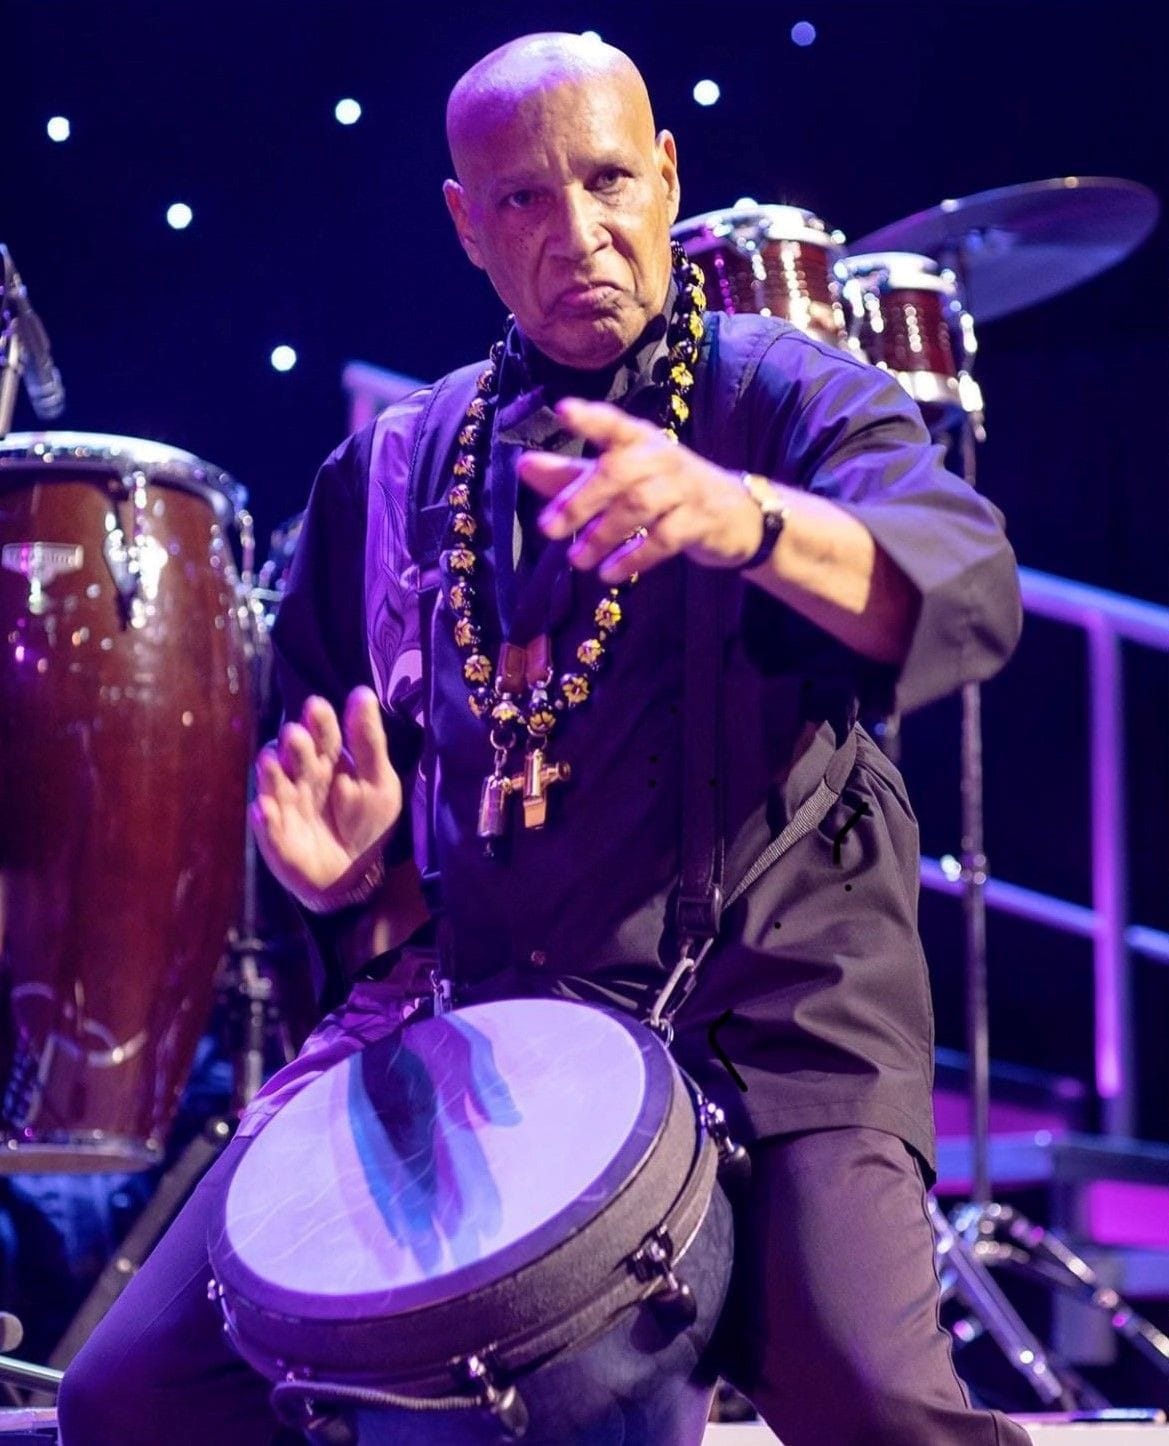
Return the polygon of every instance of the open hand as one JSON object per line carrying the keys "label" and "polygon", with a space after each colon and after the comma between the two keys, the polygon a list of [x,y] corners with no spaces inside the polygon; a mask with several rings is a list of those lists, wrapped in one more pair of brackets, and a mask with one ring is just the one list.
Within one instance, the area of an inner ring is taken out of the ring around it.
{"label": "open hand", "polygon": [[341,725],[332,706],[323,697],[311,696],[305,702],[300,721],[283,725],[276,741],[261,748],[256,765],[257,793],[249,813],[260,853],[277,879],[310,909],[329,908],[329,895],[342,896],[363,876],[402,813],[402,784],[390,761],[377,698],[370,688],[358,687],[348,696]]}

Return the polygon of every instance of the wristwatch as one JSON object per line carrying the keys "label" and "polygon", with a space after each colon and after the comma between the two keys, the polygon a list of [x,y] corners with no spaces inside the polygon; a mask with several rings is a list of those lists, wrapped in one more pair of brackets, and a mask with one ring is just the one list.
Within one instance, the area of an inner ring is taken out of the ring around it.
{"label": "wristwatch", "polygon": [[763,475],[743,471],[738,478],[740,484],[760,509],[763,527],[762,539],[756,552],[738,567],[740,571],[749,571],[762,565],[771,555],[785,526],[789,511],[788,507],[781,501],[774,484]]}

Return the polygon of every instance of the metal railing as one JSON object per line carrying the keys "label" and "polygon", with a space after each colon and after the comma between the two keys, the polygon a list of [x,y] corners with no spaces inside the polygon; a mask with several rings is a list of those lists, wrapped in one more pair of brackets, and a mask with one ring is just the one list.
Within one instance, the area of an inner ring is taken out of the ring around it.
{"label": "metal railing", "polygon": [[382,408],[401,399],[426,384],[418,379],[366,363],[354,361],[346,364],[342,374],[342,386],[347,396],[349,405],[349,428],[351,432],[359,430],[374,418]]}
{"label": "metal railing", "polygon": [[[1085,906],[992,878],[985,889],[987,906],[1092,941],[1094,964],[1094,1084],[1103,1109],[1104,1132],[1111,1137],[1132,1137],[1136,1118],[1131,956],[1136,954],[1169,965],[1169,933],[1128,920],[1123,681],[1121,643],[1130,641],[1169,654],[1169,609],[1026,568],[1020,570],[1025,612],[1077,627],[1087,634],[1092,902]],[[956,861],[925,858],[921,866],[924,887],[959,896],[963,890]]]}

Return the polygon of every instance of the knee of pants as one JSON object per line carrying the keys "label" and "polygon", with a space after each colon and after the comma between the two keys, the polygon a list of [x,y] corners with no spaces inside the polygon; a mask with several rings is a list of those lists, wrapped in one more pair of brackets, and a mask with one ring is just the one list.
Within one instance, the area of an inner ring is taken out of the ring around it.
{"label": "knee of pants", "polygon": [[141,1408],[133,1386],[119,1371],[105,1369],[83,1350],[68,1367],[58,1396],[57,1407],[61,1446],[93,1446],[131,1439],[139,1421]]}
{"label": "knee of pants", "polygon": [[757,1406],[784,1441],[796,1446],[817,1446],[829,1440],[839,1446],[937,1446],[938,1441],[991,1442],[998,1440],[992,1429],[985,1431],[990,1419],[972,1411],[958,1386],[947,1400],[911,1381],[889,1384],[855,1375],[827,1386],[811,1370],[806,1387],[769,1400],[766,1387],[754,1397]]}

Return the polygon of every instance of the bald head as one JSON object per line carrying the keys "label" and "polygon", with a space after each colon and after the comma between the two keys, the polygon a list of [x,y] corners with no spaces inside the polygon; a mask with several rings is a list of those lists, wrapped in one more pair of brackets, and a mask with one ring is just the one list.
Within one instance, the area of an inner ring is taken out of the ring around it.
{"label": "bald head", "polygon": [[603,43],[568,34],[537,34],[516,40],[489,54],[458,81],[448,102],[447,131],[457,178],[446,181],[444,195],[465,252],[485,272],[525,335],[556,362],[589,370],[607,366],[630,347],[665,303],[671,268],[669,228],[678,211],[677,153],[669,132],[657,134],[644,81],[628,56]]}
{"label": "bald head", "polygon": [[512,117],[552,88],[566,84],[585,86],[597,83],[617,97],[629,123],[643,141],[653,144],[655,130],[652,109],[644,79],[627,54],[597,39],[570,33],[548,32],[520,37],[494,50],[469,69],[453,87],[446,111],[447,138],[456,174],[461,180],[493,129],[506,117]]}

